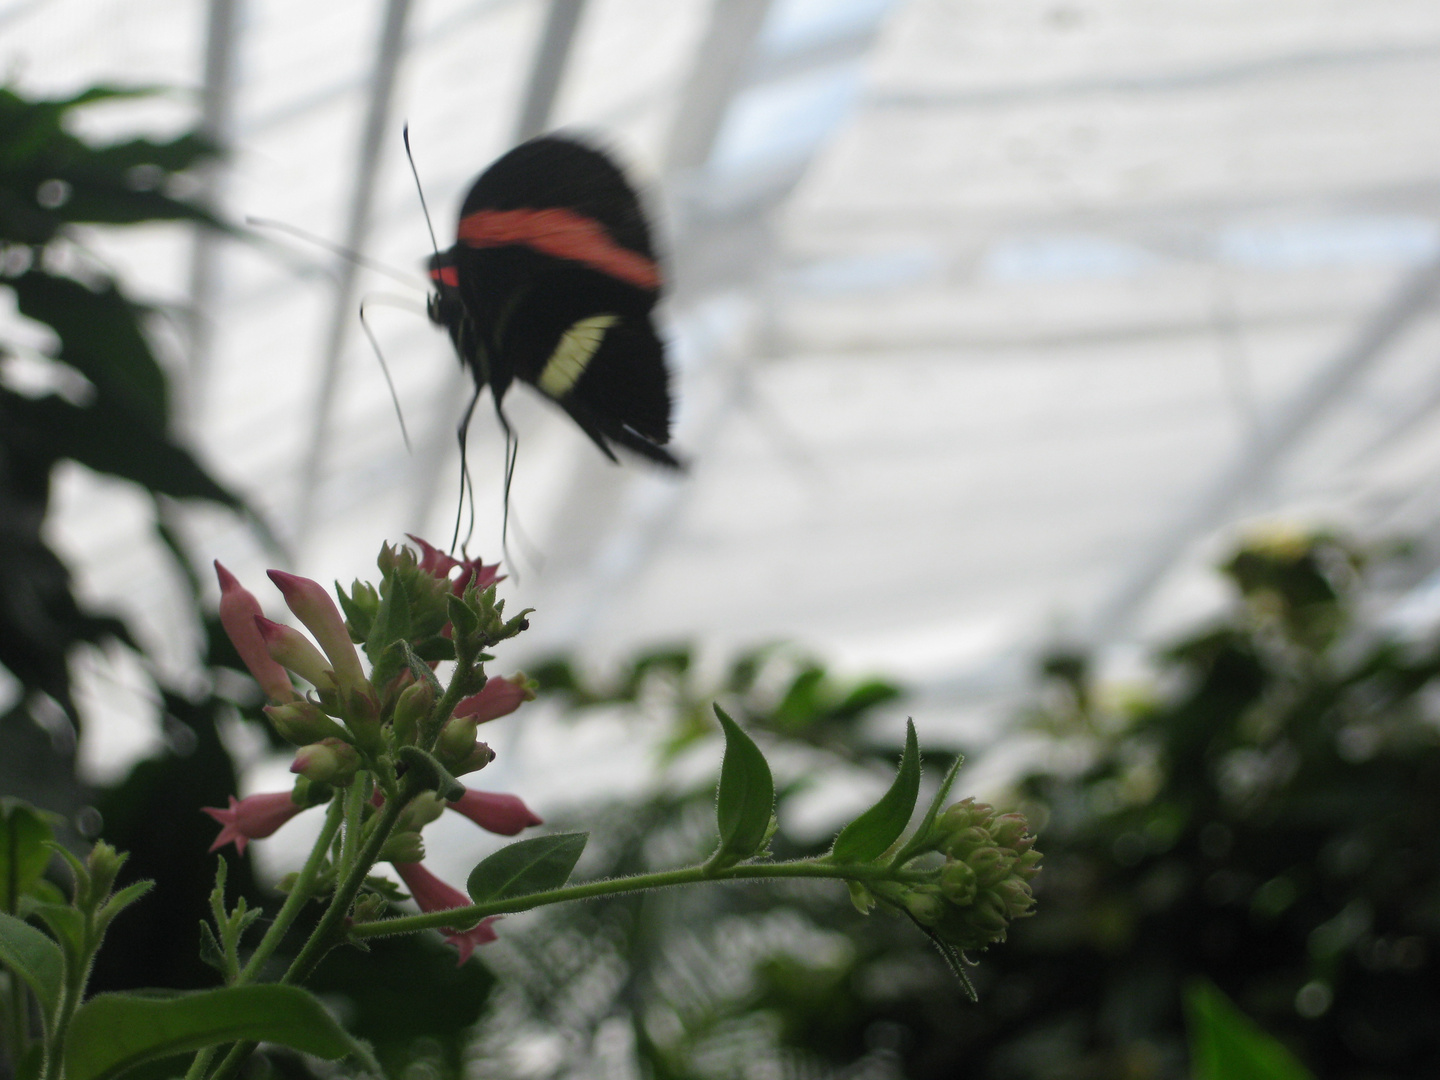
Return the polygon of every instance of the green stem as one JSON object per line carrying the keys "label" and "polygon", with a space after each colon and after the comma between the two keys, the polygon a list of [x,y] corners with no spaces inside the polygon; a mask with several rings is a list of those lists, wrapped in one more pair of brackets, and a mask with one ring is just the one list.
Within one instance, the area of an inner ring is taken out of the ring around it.
{"label": "green stem", "polygon": [[[311,973],[327,952],[345,936],[340,927],[348,915],[351,904],[376,860],[382,847],[404,808],[418,793],[406,782],[397,798],[386,801],[378,814],[351,870],[337,885],[329,906],[299,953],[278,982],[292,984],[298,983]],[[248,1041],[234,1044],[211,1076],[211,1080],[221,1080],[232,1075],[257,1044]],[[324,850],[324,845],[317,843],[316,851]]]}
{"label": "green stem", "polygon": [[[332,799],[327,809],[325,821],[308,857],[279,912],[232,985],[245,985],[260,971],[276,950],[305,904],[311,897],[311,887],[323,864],[337,830],[341,825],[344,809],[342,799]],[[197,1052],[185,1076],[185,1080],[201,1080],[219,1047],[211,1046]]]}
{"label": "green stem", "polygon": [[[65,949],[64,986],[53,1030],[48,1033],[47,1046],[42,1069],[42,1080],[52,1080],[61,1076],[64,1065],[64,1049],[69,1024],[82,999],[92,965],[95,952],[99,947],[101,935],[96,935],[93,912],[88,910],[84,912],[85,922],[81,955],[73,957],[71,949]],[[77,881],[77,898],[80,894],[80,887]]]}
{"label": "green stem", "polygon": [[237,978],[236,985],[243,985],[251,980],[272,955],[306,903],[311,899],[311,887],[323,864],[336,831],[340,826],[343,815],[343,806],[337,798],[328,806],[325,822],[308,858],[297,877],[285,901],[277,915]]}
{"label": "green stem", "polygon": [[360,840],[363,818],[365,774],[361,773],[354,778],[344,794],[344,823],[341,839],[340,857],[336,868],[337,878],[347,875],[351,870],[360,847]]}
{"label": "green stem", "polygon": [[352,926],[349,932],[352,938],[380,937],[429,929],[454,929],[471,927],[487,916],[520,912],[552,904],[637,891],[715,881],[778,878],[817,878],[855,880],[923,880],[926,875],[901,872],[871,864],[838,864],[817,860],[799,860],[794,862],[741,864],[714,871],[703,865],[596,881],[414,916],[405,916]]}

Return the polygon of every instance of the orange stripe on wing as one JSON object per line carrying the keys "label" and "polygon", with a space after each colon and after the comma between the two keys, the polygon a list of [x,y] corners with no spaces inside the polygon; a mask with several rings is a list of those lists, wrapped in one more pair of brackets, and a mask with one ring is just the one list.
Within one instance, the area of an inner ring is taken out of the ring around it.
{"label": "orange stripe on wing", "polygon": [[615,278],[648,290],[659,289],[660,277],[655,261],[614,242],[601,224],[592,219],[562,208],[483,210],[464,217],[459,224],[458,239],[467,246],[479,248],[522,244],[548,255],[584,264]]}

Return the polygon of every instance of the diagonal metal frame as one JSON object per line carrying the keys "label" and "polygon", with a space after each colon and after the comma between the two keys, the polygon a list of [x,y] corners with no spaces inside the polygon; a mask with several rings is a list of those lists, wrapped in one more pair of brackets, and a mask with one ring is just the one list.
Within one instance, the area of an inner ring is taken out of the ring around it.
{"label": "diagonal metal frame", "polygon": [[1271,479],[1287,452],[1304,437],[1416,319],[1433,305],[1440,290],[1440,263],[1431,263],[1410,274],[1391,298],[1294,398],[1274,421],[1221,473],[1215,484],[1169,527],[1094,616],[1086,641],[1091,648],[1100,649],[1121,637],[1176,562],[1196,539],[1224,523],[1240,503]]}
{"label": "diagonal metal frame", "polygon": [[[405,33],[411,0],[387,0],[371,78],[367,113],[354,169],[355,185],[349,201],[343,246],[354,252],[363,252],[369,237],[382,148],[391,135],[390,116],[397,73],[405,51]],[[300,478],[296,535],[297,548],[303,548],[315,525],[315,506],[333,421],[340,363],[346,342],[355,321],[356,289],[359,268],[353,261],[343,259],[337,261],[337,283],[322,351],[321,380],[313,413],[314,427]]]}

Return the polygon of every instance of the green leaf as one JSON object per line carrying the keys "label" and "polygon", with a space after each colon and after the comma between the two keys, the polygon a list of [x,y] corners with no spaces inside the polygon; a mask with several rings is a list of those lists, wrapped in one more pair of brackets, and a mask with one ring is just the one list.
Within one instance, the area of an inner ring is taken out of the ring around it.
{"label": "green leaf", "polygon": [[724,731],[726,742],[717,795],[717,821],[720,837],[720,845],[708,864],[713,870],[726,867],[754,855],[764,844],[774,808],[774,786],[770,770],[761,751],[749,737],[717,704],[714,709]]}
{"label": "green leaf", "polygon": [[394,574],[387,576],[382,586],[382,594],[369,635],[365,644],[365,651],[372,664],[373,678],[377,685],[383,685],[405,666],[403,653],[390,649],[393,644],[400,641],[408,642],[412,636],[409,598],[402,575]]}
{"label": "green leaf", "polygon": [[155,884],[153,880],[147,879],[134,883],[110,897],[96,916],[96,928],[102,935],[106,930],[110,922],[124,909],[138,900],[151,890]]}
{"label": "green leaf", "polygon": [[1313,1080],[1313,1075],[1277,1040],[1266,1033],[1239,1010],[1212,982],[1197,979],[1190,983],[1186,992],[1186,1006],[1194,1080]]}
{"label": "green leaf", "polygon": [[892,865],[901,866],[924,847],[934,822],[944,807],[947,798],[960,769],[964,762],[964,756],[957,754],[911,837],[892,860]]}
{"label": "green leaf", "polygon": [[44,921],[62,947],[67,949],[76,960],[85,956],[86,948],[85,919],[82,913],[68,904],[58,903],[34,903],[27,905],[27,913],[35,915]]}
{"label": "green leaf", "polygon": [[42,1010],[48,1019],[58,1004],[63,985],[63,956],[61,948],[45,934],[14,916],[0,912],[0,962],[26,982],[42,1005]]}
{"label": "green leaf", "polygon": [[561,833],[526,839],[506,846],[480,862],[471,872],[467,881],[467,890],[473,902],[480,903],[532,894],[562,887],[566,883],[588,840],[588,833]]}
{"label": "green leaf", "polygon": [[831,856],[835,861],[847,863],[868,862],[879,857],[900,837],[909,821],[918,796],[920,773],[919,753],[913,720],[907,720],[906,742],[897,774],[890,788],[877,803],[841,830],[832,848]]}
{"label": "green leaf", "polygon": [[50,860],[51,853],[45,842],[52,840],[51,816],[23,801],[12,797],[0,798],[0,911],[14,912],[18,909],[20,898],[30,892],[39,880]]}
{"label": "green leaf", "polygon": [[232,987],[173,997],[155,997],[126,994],[100,994],[77,1009],[67,1034],[65,1073],[67,1080],[106,1080],[137,1064],[233,1041],[262,1041],[278,1043],[325,1059],[338,1059],[353,1049],[353,1042],[313,995],[297,986],[273,985]]}

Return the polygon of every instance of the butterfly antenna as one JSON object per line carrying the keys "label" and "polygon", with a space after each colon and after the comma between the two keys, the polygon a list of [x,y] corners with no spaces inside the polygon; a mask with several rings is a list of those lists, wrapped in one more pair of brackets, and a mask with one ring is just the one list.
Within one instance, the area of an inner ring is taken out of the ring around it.
{"label": "butterfly antenna", "polygon": [[379,363],[393,402],[407,453],[413,453],[397,392],[377,338],[366,320],[365,311],[366,300],[362,299],[359,305],[359,316],[362,327]]}
{"label": "butterfly antenna", "polygon": [[247,216],[244,221],[247,225],[286,233],[322,248],[357,265],[389,277],[411,288],[417,287],[416,278],[378,261],[321,237],[302,228],[278,220]]}
{"label": "butterfly antenna", "polygon": [[411,150],[407,122],[402,129],[402,137],[406,154],[417,188],[422,209],[435,253],[439,254],[438,244],[421,183]]}

